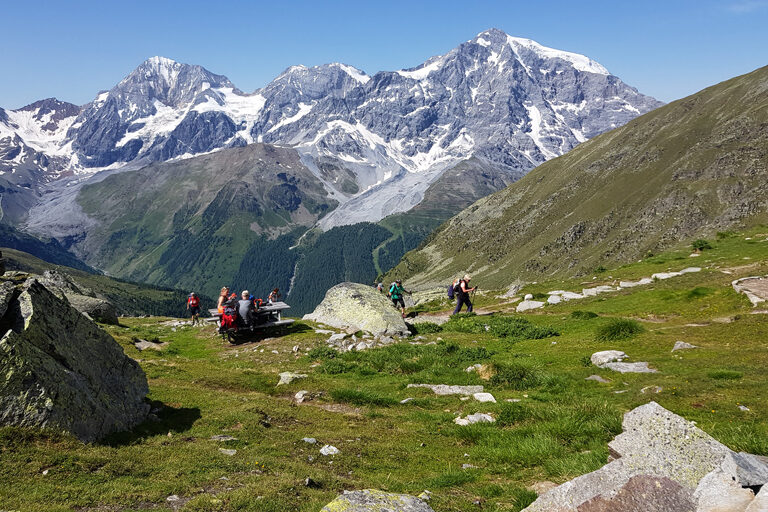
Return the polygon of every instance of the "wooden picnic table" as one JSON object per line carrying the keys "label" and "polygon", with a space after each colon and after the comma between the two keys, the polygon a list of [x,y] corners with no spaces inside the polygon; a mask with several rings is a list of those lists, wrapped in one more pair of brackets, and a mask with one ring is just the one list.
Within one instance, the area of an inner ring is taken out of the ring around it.
{"label": "wooden picnic table", "polygon": [[[259,329],[287,325],[293,323],[294,319],[282,319],[282,312],[290,308],[290,306],[282,301],[264,304],[255,311],[254,316],[256,321],[252,329]],[[208,310],[211,317],[203,320],[211,322],[216,321],[220,321],[221,315],[216,308]]]}

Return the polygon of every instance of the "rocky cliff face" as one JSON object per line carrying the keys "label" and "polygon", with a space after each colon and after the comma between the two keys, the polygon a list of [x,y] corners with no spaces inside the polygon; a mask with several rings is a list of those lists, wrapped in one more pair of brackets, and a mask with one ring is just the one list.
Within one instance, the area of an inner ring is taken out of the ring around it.
{"label": "rocky cliff face", "polygon": [[0,280],[0,330],[3,334],[0,343],[0,424],[68,431],[83,442],[92,442],[114,432],[128,430],[146,419],[150,406],[144,401],[148,391],[146,376],[137,363],[125,355],[117,343],[94,323],[55,295],[33,278],[17,275]]}

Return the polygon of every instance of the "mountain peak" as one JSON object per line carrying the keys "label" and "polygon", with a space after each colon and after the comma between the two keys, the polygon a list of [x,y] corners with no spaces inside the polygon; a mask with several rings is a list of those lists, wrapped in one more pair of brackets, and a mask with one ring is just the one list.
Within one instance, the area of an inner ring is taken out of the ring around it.
{"label": "mountain peak", "polygon": [[527,60],[528,55],[521,55],[521,51],[544,60],[554,59],[560,59],[569,63],[578,71],[606,75],[611,75],[607,69],[592,59],[584,55],[547,47],[531,39],[512,36],[497,28],[492,28],[478,34],[470,43],[492,48],[497,51],[506,46],[510,46],[520,61]]}

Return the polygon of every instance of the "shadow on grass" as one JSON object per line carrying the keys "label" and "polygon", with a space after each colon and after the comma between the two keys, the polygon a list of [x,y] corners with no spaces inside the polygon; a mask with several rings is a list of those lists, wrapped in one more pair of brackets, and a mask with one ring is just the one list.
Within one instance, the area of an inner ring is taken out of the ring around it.
{"label": "shadow on grass", "polygon": [[149,419],[129,431],[111,434],[100,441],[98,444],[114,447],[134,444],[144,439],[170,432],[179,433],[189,430],[196,421],[201,418],[200,408],[176,408],[168,406],[158,401],[150,402],[151,410],[158,410],[157,419]]}

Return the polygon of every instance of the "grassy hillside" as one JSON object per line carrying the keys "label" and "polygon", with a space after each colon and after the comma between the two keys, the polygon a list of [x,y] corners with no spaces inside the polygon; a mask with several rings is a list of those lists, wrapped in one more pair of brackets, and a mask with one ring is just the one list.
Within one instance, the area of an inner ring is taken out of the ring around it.
{"label": "grassy hillside", "polygon": [[[743,276],[768,274],[768,230],[735,233],[716,241],[696,259],[683,252],[664,253],[600,274],[597,284],[635,278],[668,269],[679,270],[695,261],[704,270],[637,288],[547,307],[524,315],[508,315],[516,302],[490,292],[478,297],[482,314],[385,348],[340,354],[327,348],[325,335],[300,321],[282,335],[239,346],[226,345],[207,328],[177,328],[174,332],[164,318],[128,319],[126,328],[106,326],[130,357],[137,358],[147,374],[157,420],[100,443],[85,446],[70,437],[15,428],[0,428],[0,502],[5,508],[23,510],[152,510],[288,512],[315,512],[344,490],[374,488],[417,495],[429,489],[434,511],[519,511],[537,497],[528,486],[545,481],[560,483],[603,466],[608,456],[607,442],[620,432],[622,413],[653,400],[690,421],[733,449],[768,455],[768,398],[766,394],[766,315],[732,290],[730,280]],[[647,361],[659,374],[619,374],[590,365],[589,355],[608,348],[625,351],[632,361]],[[498,403],[482,403],[405,387],[410,383],[483,385]],[[640,333],[621,339],[602,341],[598,337],[619,319],[641,325]],[[581,289],[583,280],[564,280],[528,286],[521,293]],[[492,413],[496,423],[459,427],[453,419],[475,412]],[[133,337],[170,342],[164,352],[138,351],[131,342]],[[276,386],[279,371],[295,371],[308,376],[286,386]],[[670,352],[678,339],[701,347],[693,350]],[[323,456],[318,452],[327,443],[341,450],[336,456]],[[310,399],[298,404],[292,399],[299,390],[308,390]],[[487,367],[480,374],[464,370],[475,363]],[[602,383],[584,380],[594,373],[610,381]],[[210,439],[219,434],[233,437],[228,442]],[[309,476],[317,485],[304,485]]]}
{"label": "grassy hillside", "polygon": [[469,271],[482,276],[485,284],[502,286],[518,279],[533,280],[548,276],[585,275],[596,269],[630,261],[701,236],[713,236],[716,232],[768,222],[768,86],[768,67],[717,85],[643,115],[624,126],[582,144],[565,155],[544,164],[504,190],[476,202],[443,225],[422,249],[409,253],[387,277],[404,276],[414,286],[449,282],[453,276]]}
{"label": "grassy hillside", "polygon": [[[184,316],[188,292],[195,290],[183,291],[135,283],[47,262],[27,253],[4,247],[0,249],[6,262],[6,269],[41,274],[48,270],[54,269],[69,275],[82,287],[92,290],[96,295],[109,301],[115,306],[119,315],[159,315]],[[207,297],[202,297],[204,307],[215,307],[214,300]]]}

